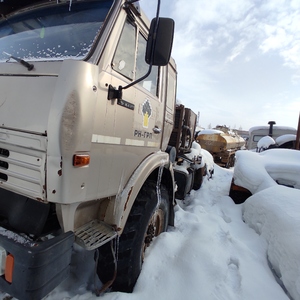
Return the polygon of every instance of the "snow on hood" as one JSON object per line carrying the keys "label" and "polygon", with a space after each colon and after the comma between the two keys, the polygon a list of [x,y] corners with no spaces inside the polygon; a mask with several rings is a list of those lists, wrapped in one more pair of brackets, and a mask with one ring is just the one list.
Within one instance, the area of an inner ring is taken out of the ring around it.
{"label": "snow on hood", "polygon": [[275,144],[275,140],[273,138],[269,136],[266,136],[262,138],[258,141],[257,146],[260,149],[266,149],[270,146]]}
{"label": "snow on hood", "polygon": [[277,138],[276,139],[276,143],[279,145],[281,145],[287,142],[291,141],[295,141],[296,139],[296,135],[294,134],[284,134],[286,135],[282,135]]}
{"label": "snow on hood", "polygon": [[276,181],[281,184],[290,185],[300,189],[300,151],[287,149],[272,149],[259,153],[245,150],[241,150],[236,153],[236,161],[234,171],[234,183],[247,189],[253,194],[270,187],[277,185]]}
{"label": "snow on hood", "polygon": [[295,188],[300,189],[300,151],[288,149],[271,149],[259,154],[263,157],[265,169],[268,173],[277,183],[281,184],[290,185]]}
{"label": "snow on hood", "polygon": [[258,153],[250,151],[245,150],[241,150],[236,152],[236,159],[234,169],[234,174],[233,176],[235,184],[243,187],[249,190],[253,194],[259,191],[267,188],[276,185],[276,182],[270,177],[265,168],[262,157]]}

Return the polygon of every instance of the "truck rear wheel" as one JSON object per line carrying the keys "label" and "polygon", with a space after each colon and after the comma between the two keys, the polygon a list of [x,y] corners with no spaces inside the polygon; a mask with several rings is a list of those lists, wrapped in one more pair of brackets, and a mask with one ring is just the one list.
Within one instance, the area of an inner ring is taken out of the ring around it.
{"label": "truck rear wheel", "polygon": [[[123,232],[116,247],[117,257],[117,272],[116,277],[112,285],[113,291],[132,292],[134,286],[141,271],[143,261],[146,250],[152,242],[155,237],[167,230],[169,213],[169,198],[167,189],[162,184],[160,190],[160,196],[158,196],[156,182],[147,180],[141,189],[133,205]],[[110,245],[106,244],[98,249],[99,253],[99,258],[97,268],[98,275],[103,284],[111,280],[114,276],[115,267]]]}

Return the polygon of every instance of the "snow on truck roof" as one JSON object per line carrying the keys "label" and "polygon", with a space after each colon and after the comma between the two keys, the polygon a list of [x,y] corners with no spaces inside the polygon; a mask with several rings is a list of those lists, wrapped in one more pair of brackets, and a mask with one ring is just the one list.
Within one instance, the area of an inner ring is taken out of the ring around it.
{"label": "snow on truck roof", "polygon": [[[254,126],[249,129],[249,134],[251,134],[251,132],[258,130],[269,130],[270,128],[270,126]],[[296,131],[296,129],[292,127],[286,126],[273,126],[273,131],[276,130],[285,130]]]}
{"label": "snow on truck roof", "polygon": [[219,130],[213,129],[206,129],[201,131],[197,134],[199,135],[208,134],[221,134],[225,132]]}

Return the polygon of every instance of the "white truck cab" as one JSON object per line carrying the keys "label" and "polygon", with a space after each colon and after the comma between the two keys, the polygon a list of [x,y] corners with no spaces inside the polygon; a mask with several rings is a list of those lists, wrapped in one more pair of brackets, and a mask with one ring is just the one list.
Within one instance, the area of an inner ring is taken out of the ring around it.
{"label": "white truck cab", "polygon": [[[131,291],[140,273],[145,250],[156,236],[174,223],[175,181],[173,166],[176,160],[170,160],[170,153],[174,153],[174,147],[168,147],[174,123],[176,91],[176,63],[170,58],[174,27],[173,19],[156,17],[151,23],[139,8],[137,1],[129,0],[35,0],[13,1],[3,0],[0,4],[1,17],[0,24],[0,246],[2,257],[0,264],[0,289],[19,299],[42,299],[68,275],[73,242],[95,253],[98,275],[105,286],[112,286],[114,290]],[[195,169],[193,158],[190,162],[189,172],[183,173],[182,198],[192,188]],[[113,249],[118,240],[119,244],[117,262]]]}
{"label": "white truck cab", "polygon": [[284,135],[291,134],[295,136],[297,132],[295,128],[287,126],[279,126],[272,124],[271,125],[269,121],[269,126],[255,126],[250,128],[249,131],[249,138],[248,138],[246,146],[248,150],[253,150],[257,149],[258,145],[258,143],[263,137],[268,136],[272,137],[275,140],[279,137]]}

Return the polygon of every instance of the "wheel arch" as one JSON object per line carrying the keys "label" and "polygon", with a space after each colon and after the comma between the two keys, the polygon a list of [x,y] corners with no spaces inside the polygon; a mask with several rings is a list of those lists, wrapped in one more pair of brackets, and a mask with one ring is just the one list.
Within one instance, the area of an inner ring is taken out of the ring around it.
{"label": "wheel arch", "polygon": [[174,225],[174,215],[173,204],[175,197],[174,178],[172,165],[169,161],[169,156],[167,153],[159,151],[148,156],[139,166],[134,172],[124,187],[116,197],[115,201],[110,202],[110,207],[107,209],[114,214],[108,213],[106,218],[113,218],[110,220],[104,220],[107,222],[113,224],[120,235],[122,233],[134,202],[140,190],[145,182],[150,179],[156,181],[162,171],[161,183],[164,184],[168,191],[170,202],[170,209],[169,224]]}
{"label": "wheel arch", "polygon": [[[174,184],[175,180],[174,179],[174,175],[172,165],[171,166],[171,170],[166,168],[163,168],[162,173],[161,182],[166,188],[168,192],[169,198],[169,218],[168,223],[170,226],[174,226],[174,221],[175,215],[174,211],[175,199],[175,188]],[[153,171],[147,179],[148,180],[154,180],[154,181],[158,180],[160,171],[159,168],[157,168],[153,170]]]}

